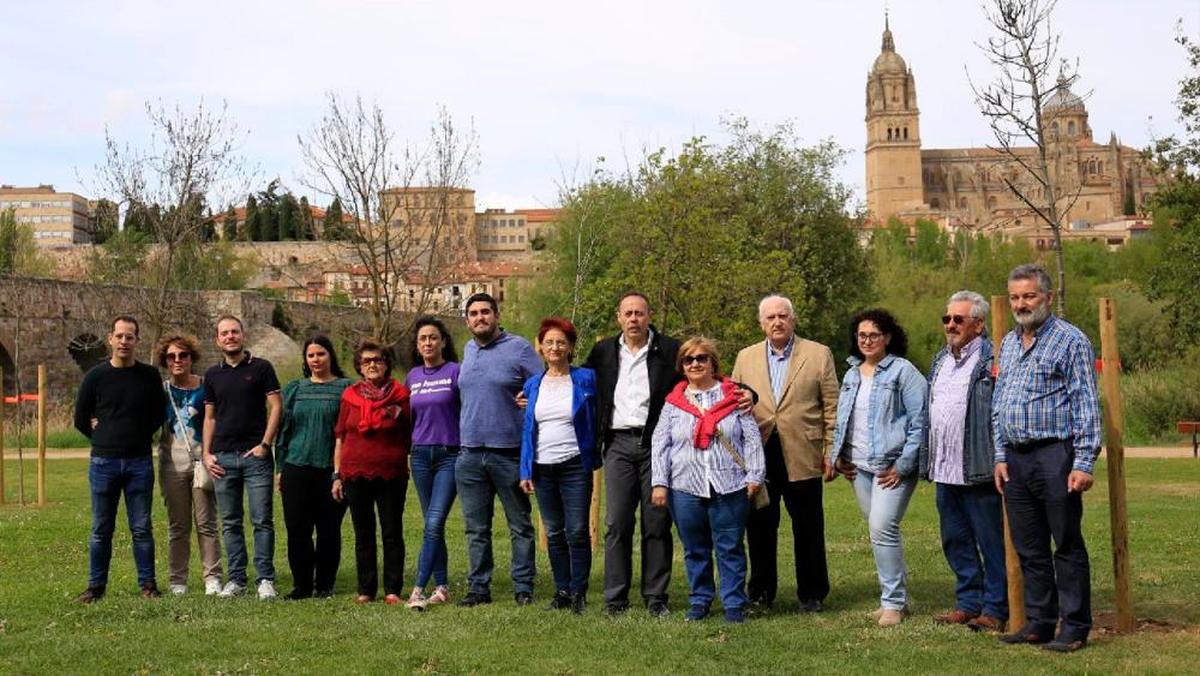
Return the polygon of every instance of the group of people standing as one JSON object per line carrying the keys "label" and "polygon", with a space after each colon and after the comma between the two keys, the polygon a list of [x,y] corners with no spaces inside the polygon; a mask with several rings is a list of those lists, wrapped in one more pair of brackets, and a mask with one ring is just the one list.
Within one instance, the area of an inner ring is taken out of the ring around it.
{"label": "group of people standing", "polygon": [[[195,338],[168,335],[156,351],[168,380],[132,357],[138,338],[136,319],[119,316],[109,332],[113,358],[87,373],[77,401],[76,425],[93,440],[91,578],[79,601],[90,602],[105,594],[117,500],[125,492],[142,595],[157,596],[149,513],[153,485],[150,440],[160,427],[160,478],[168,509],[172,593],[186,593],[191,523],[196,522],[206,593],[234,597],[247,591],[242,494],[247,493],[259,599],[274,598],[272,489],[282,493],[294,598],[332,595],[340,556],[341,523],[348,506],[354,527],[358,602],[374,601],[378,591],[376,523],[383,552],[383,600],[402,603],[405,553],[402,522],[410,474],[424,514],[424,536],[407,605],[415,610],[451,600],[444,524],[459,496],[467,539],[468,576],[460,607],[491,603],[493,515],[498,497],[510,531],[513,596],[518,606],[533,603],[535,555],[531,494],[544,520],[555,591],[548,608],[585,612],[592,558],[589,518],[594,469],[605,471],[604,606],[610,616],[628,612],[633,584],[634,533],[640,533],[640,597],[651,616],[668,615],[674,525],[683,546],[690,622],[707,618],[718,595],[726,622],[743,622],[749,609],[772,607],[778,591],[777,548],[782,503],[791,518],[797,601],[802,612],[821,612],[830,589],[824,534],[823,484],[841,475],[850,481],[867,525],[880,587],[879,626],[899,625],[911,609],[900,524],[920,477],[935,482],[944,554],[956,577],[956,608],[935,621],[1000,632],[1007,619],[1002,510],[1007,510],[1024,575],[1029,624],[1000,637],[1007,643],[1038,643],[1067,652],[1085,646],[1091,621],[1087,554],[1081,533],[1082,503],[1100,443],[1091,346],[1079,330],[1050,313],[1050,280],[1042,268],[1028,264],[1011,271],[1008,295],[1019,327],[1006,336],[997,361],[986,336],[987,302],[968,290],[952,295],[942,320],[947,343],[925,376],[906,358],[907,336],[891,314],[878,308],[861,313],[849,324],[849,368],[839,386],[831,349],[796,335],[793,304],[784,296],[767,296],[757,308],[765,340],[740,350],[727,377],[715,342],[699,336],[681,343],[652,327],[649,299],[636,291],[617,299],[618,335],[597,342],[583,366],[575,366],[577,329],[565,318],[544,319],[533,344],[500,328],[500,310],[490,294],[474,294],[463,307],[471,336],[459,364],[452,337],[440,319],[423,316],[411,336],[411,367],[403,383],[392,378],[392,351],[375,341],[363,340],[353,352],[357,382],[344,377],[329,339],[318,335],[304,342],[304,376],[281,389],[270,363],[245,351],[243,324],[231,315],[217,321],[216,342],[224,358],[201,378],[190,369],[200,356]],[[218,513],[229,566],[223,586],[216,525]]]}

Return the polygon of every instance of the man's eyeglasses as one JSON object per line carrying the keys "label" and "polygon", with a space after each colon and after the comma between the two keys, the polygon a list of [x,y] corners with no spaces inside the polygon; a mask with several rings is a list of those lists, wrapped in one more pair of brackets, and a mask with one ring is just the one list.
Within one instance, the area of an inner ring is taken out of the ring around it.
{"label": "man's eyeglasses", "polygon": [[942,316],[941,320],[944,325],[952,323],[956,325],[961,325],[967,321],[976,319],[975,317],[956,315],[951,315],[947,314]]}
{"label": "man's eyeglasses", "polygon": [[692,355],[683,356],[682,363],[686,366],[694,363],[701,364],[708,364],[711,356],[707,354],[694,354]]}
{"label": "man's eyeglasses", "polygon": [[190,352],[173,353],[169,352],[165,356],[165,361],[177,361],[179,362],[191,360],[192,356]]}

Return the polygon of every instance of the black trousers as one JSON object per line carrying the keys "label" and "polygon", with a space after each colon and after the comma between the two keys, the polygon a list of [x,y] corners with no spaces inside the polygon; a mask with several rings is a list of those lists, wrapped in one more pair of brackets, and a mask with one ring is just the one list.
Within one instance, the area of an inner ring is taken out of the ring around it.
{"label": "black trousers", "polygon": [[747,587],[749,599],[765,598],[769,604],[775,600],[778,586],[778,568],[777,564],[778,530],[781,518],[780,502],[785,505],[791,520],[797,595],[799,601],[824,600],[830,589],[825,546],[823,504],[823,479],[819,477],[798,481],[789,481],[778,435],[772,434],[765,446],[766,476],[770,505],[751,512],[747,525],[747,539],[750,567],[750,575]]}
{"label": "black trousers", "polygon": [[330,469],[294,465],[285,463],[282,470],[281,483],[281,494],[285,525],[287,530],[287,555],[297,596],[311,595],[313,591],[333,591],[341,558],[341,529],[347,505],[333,500],[331,493]]}
{"label": "black trousers", "polygon": [[[1006,506],[1013,543],[1019,557],[1025,585],[1024,597],[1029,628],[1044,635],[1053,632],[1061,616],[1061,634],[1071,640],[1086,639],[1092,624],[1090,601],[1090,569],[1088,555],[1082,533],[1082,494],[1067,492],[1067,480],[1075,459],[1069,442],[1056,441],[1044,446],[1015,450],[1007,454],[1009,481],[1005,487]],[[1052,538],[1055,546],[1052,557],[1050,543]]]}
{"label": "black trousers", "polygon": [[383,479],[358,479],[344,480],[344,488],[354,528],[358,594],[374,598],[378,589],[378,572],[376,530],[376,516],[377,512],[383,551],[383,586],[385,594],[401,595],[403,590],[403,571],[405,555],[402,520],[407,490],[407,478]]}
{"label": "black trousers", "polygon": [[649,449],[641,447],[639,435],[616,433],[605,454],[606,529],[605,536],[604,593],[606,605],[627,606],[632,582],[633,539],[635,531],[635,518],[639,505],[641,510],[641,593],[647,603],[658,600],[667,603],[673,556],[672,522],[669,509],[651,505],[651,455]]}

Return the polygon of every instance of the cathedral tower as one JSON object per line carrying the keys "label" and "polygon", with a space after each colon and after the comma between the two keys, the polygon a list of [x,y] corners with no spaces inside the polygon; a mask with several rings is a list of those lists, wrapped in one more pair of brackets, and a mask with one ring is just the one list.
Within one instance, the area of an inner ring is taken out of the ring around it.
{"label": "cathedral tower", "polygon": [[919,122],[914,76],[896,50],[886,13],[881,51],[868,75],[866,89],[866,114],[867,142],[865,155],[867,205],[870,216],[881,222],[901,211],[924,208]]}

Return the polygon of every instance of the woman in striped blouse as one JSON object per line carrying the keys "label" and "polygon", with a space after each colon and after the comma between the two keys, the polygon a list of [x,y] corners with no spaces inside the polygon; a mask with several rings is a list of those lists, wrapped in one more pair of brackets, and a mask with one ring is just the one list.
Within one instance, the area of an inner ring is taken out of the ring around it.
{"label": "woman in striped blouse", "polygon": [[685,377],[668,396],[652,438],[652,502],[657,506],[669,506],[685,551],[685,564],[690,590],[690,608],[684,619],[695,622],[708,616],[715,593],[713,566],[714,547],[720,576],[722,604],[726,621],[737,624],[744,621],[746,562],[743,538],[753,496],[763,487],[765,464],[760,431],[751,413],[737,410],[739,399],[737,384],[721,375],[719,356],[714,342],[698,337],[687,340],[678,350],[677,367]]}

